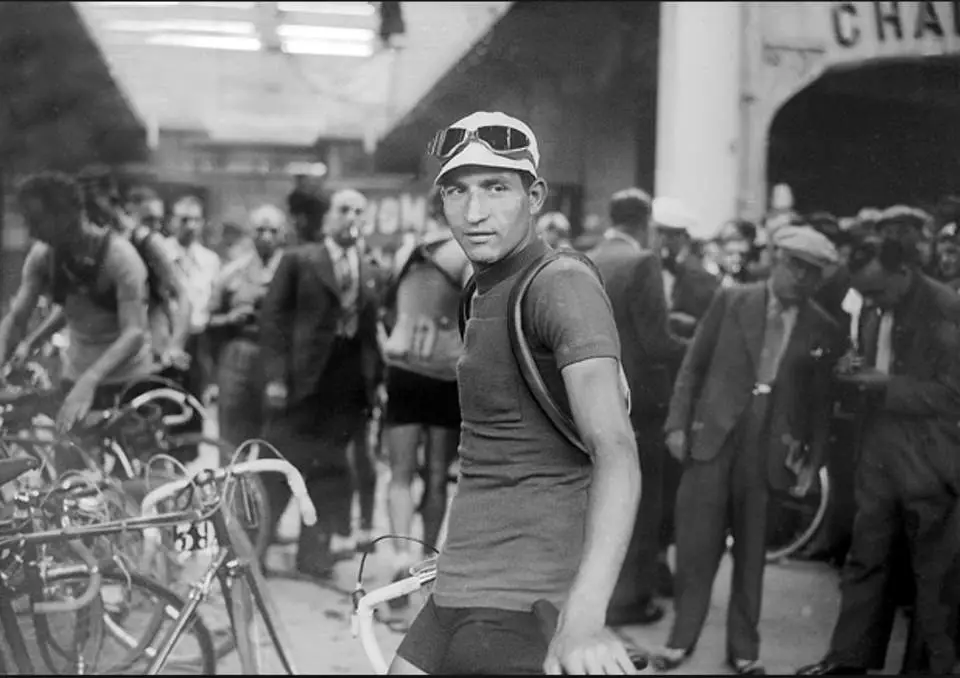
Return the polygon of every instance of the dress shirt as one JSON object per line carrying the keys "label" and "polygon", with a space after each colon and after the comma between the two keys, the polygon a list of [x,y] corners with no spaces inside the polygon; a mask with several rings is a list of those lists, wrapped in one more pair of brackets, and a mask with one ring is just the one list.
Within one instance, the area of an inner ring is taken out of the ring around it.
{"label": "dress shirt", "polygon": [[221,264],[217,254],[195,241],[185,248],[173,237],[167,239],[173,259],[184,271],[191,309],[190,332],[197,335],[206,329],[210,315],[210,306],[214,285],[220,273]]}
{"label": "dress shirt", "polygon": [[799,309],[795,306],[785,307],[776,296],[768,285],[768,298],[764,339],[761,355],[760,365],[758,369],[757,382],[763,384],[772,384],[776,379],[782,358],[796,324]]}

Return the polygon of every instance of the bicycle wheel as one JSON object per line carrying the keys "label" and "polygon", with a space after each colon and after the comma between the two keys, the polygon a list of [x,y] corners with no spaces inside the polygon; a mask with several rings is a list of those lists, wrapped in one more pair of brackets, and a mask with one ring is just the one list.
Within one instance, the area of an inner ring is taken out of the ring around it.
{"label": "bicycle wheel", "polygon": [[771,493],[768,509],[766,562],[774,562],[792,556],[809,543],[821,527],[830,499],[831,485],[828,470],[824,466],[816,476],[812,488],[804,497],[798,498],[786,493]]}
{"label": "bicycle wheel", "polygon": [[[143,576],[112,569],[104,572],[98,606],[102,631],[102,638],[97,655],[86,667],[86,672],[104,675],[118,675],[144,673],[169,628],[173,626],[185,605],[183,599],[165,587]],[[216,659],[210,633],[200,618],[196,616],[178,641],[162,673],[166,675],[213,675],[216,670]],[[67,573],[46,578],[47,587],[78,585],[81,589],[86,586],[89,574]]]}

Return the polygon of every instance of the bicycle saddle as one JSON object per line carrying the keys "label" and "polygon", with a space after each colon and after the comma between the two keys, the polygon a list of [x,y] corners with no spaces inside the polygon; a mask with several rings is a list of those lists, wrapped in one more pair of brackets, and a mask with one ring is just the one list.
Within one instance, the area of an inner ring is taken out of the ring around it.
{"label": "bicycle saddle", "polygon": [[3,485],[16,479],[28,472],[39,468],[40,462],[36,458],[30,457],[21,457],[13,459],[0,459],[0,485]]}

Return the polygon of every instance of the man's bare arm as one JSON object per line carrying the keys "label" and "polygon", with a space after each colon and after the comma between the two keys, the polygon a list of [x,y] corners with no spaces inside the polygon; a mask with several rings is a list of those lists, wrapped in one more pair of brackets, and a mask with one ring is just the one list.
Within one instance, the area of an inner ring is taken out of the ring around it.
{"label": "man's bare arm", "polygon": [[620,388],[619,365],[615,358],[590,358],[568,365],[561,371],[576,426],[593,460],[593,477],[590,489],[583,556],[564,610],[564,616],[576,615],[592,619],[603,626],[608,605],[623,562],[632,533],[641,492],[641,472],[635,439]]}
{"label": "man's bare arm", "polygon": [[31,314],[35,309],[43,288],[43,266],[47,260],[45,248],[35,245],[28,254],[22,270],[20,286],[13,300],[9,311],[0,322],[0,363],[6,363],[12,348],[23,333]]}
{"label": "man's bare arm", "polygon": [[22,343],[32,350],[44,342],[56,332],[66,326],[66,317],[62,307],[57,304],[45,319],[41,323]]}

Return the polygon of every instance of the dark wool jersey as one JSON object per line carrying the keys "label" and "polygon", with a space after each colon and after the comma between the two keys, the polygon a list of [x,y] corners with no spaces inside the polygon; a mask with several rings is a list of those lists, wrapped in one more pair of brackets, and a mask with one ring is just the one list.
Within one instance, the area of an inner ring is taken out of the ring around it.
{"label": "dark wool jersey", "polygon": [[[506,319],[510,292],[527,265],[549,251],[545,244],[539,240],[477,274],[477,291],[465,332],[465,349],[457,367],[462,420],[460,448],[461,470],[458,489],[450,510],[447,540],[439,559],[434,598],[440,607],[483,607],[528,611],[540,597],[562,606],[582,557],[592,467],[589,458],[559,434],[528,391],[511,350]],[[609,299],[596,275],[581,262],[560,258],[541,271],[528,290],[523,311],[525,333],[551,392],[564,393],[560,371],[568,365],[594,357],[620,358],[620,345]]]}

